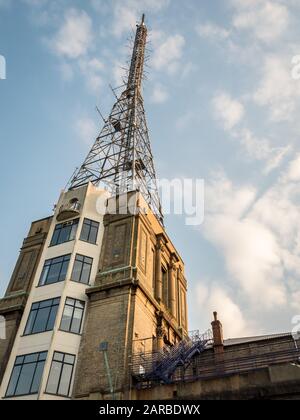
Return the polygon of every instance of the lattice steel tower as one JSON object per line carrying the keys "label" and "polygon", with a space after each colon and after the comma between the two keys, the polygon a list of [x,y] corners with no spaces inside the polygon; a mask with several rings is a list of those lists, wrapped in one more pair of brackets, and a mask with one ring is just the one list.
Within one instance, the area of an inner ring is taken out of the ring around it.
{"label": "lattice steel tower", "polygon": [[146,201],[162,224],[163,218],[158,190],[157,182],[146,119],[142,94],[142,84],[147,34],[144,16],[137,28],[129,73],[125,89],[121,94],[114,105],[108,119],[106,120],[103,128],[84,162],[71,181],[70,190],[75,189],[90,182],[96,185],[103,183],[112,194],[116,195],[137,190],[142,193]]}

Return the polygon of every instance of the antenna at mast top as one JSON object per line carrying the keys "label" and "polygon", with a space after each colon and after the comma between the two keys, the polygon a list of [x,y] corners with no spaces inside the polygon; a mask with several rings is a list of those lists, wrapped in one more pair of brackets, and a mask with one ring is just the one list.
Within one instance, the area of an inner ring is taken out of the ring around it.
{"label": "antenna at mast top", "polygon": [[145,22],[145,14],[142,15],[142,20],[141,24],[144,24]]}

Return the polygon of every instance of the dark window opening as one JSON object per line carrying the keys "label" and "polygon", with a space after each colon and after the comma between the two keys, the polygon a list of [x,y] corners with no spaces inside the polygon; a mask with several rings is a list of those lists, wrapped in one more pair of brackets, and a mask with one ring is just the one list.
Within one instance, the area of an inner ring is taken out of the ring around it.
{"label": "dark window opening", "polygon": [[15,363],[7,390],[6,397],[20,396],[25,395],[37,394],[39,391],[40,384],[47,354],[47,352],[41,352],[17,357]]}
{"label": "dark window opening", "polygon": [[99,223],[91,220],[89,219],[84,219],[83,225],[81,233],[80,240],[91,243],[92,244],[96,244],[97,240],[98,233],[99,227]]}
{"label": "dark window opening", "polygon": [[69,396],[72,378],[75,361],[75,356],[58,352],[54,352],[53,358],[46,389],[46,392],[50,394],[67,397]]}
{"label": "dark window opening", "polygon": [[68,268],[70,260],[70,254],[65,256],[59,257],[52,259],[46,261],[39,282],[39,286],[42,286],[55,283],[64,281],[66,278]]}
{"label": "dark window opening", "polygon": [[30,335],[53,330],[60,301],[60,298],[56,298],[54,299],[46,300],[41,302],[37,302],[32,305],[31,309],[26,326],[25,330],[24,335]]}
{"label": "dark window opening", "polygon": [[89,257],[87,257],[77,254],[76,256],[72,274],[72,280],[81,283],[88,284],[90,280],[90,276],[92,267],[93,259]]}
{"label": "dark window opening", "polygon": [[79,221],[79,219],[77,219],[72,221],[56,225],[50,245],[50,246],[54,246],[67,242],[74,240],[76,235],[77,230]]}
{"label": "dark window opening", "polygon": [[81,301],[70,298],[67,298],[66,301],[62,318],[60,328],[63,331],[79,334],[81,330],[82,323],[85,305],[85,303]]}

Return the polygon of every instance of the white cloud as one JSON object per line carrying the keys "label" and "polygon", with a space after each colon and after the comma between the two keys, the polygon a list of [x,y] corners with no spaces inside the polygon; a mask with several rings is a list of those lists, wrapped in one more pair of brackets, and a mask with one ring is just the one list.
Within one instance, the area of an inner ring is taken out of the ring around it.
{"label": "white cloud", "polygon": [[98,129],[95,123],[92,119],[87,117],[84,117],[76,121],[75,128],[77,135],[81,141],[85,143],[90,145],[91,144],[95,141],[97,134]]}
{"label": "white cloud", "polygon": [[262,79],[260,85],[253,95],[254,102],[258,105],[268,107],[270,115],[270,119],[275,122],[286,121],[292,121],[295,117],[295,113],[298,107],[298,103],[300,95],[300,84],[294,81],[291,76],[290,59],[273,55],[265,58],[263,69]]}
{"label": "white cloud", "polygon": [[[204,235],[223,255],[228,277],[227,281],[234,291],[231,300],[244,310],[243,316],[255,320],[257,327],[262,321],[262,317],[277,316],[279,311],[283,312],[289,316],[300,308],[300,285],[298,280],[300,273],[300,214],[299,201],[300,179],[300,157],[296,156],[269,189],[263,193],[252,187],[235,185],[223,174],[218,174],[206,185],[206,220],[203,229]],[[204,296],[206,301],[210,301],[210,293]],[[215,310],[221,310],[215,306]]]}
{"label": "white cloud", "polygon": [[216,40],[220,40],[229,38],[230,32],[230,31],[223,28],[213,23],[207,22],[209,23],[202,24],[198,24],[196,27],[196,31],[200,37]]}
{"label": "white cloud", "polygon": [[68,10],[65,12],[64,21],[58,32],[52,40],[50,44],[55,53],[70,59],[75,59],[85,55],[91,46],[91,43],[93,39],[92,28],[92,22],[86,11],[78,10],[73,8]]}
{"label": "white cloud", "polygon": [[251,304],[255,306],[264,304],[267,309],[284,305],[286,302],[285,286],[280,281],[283,274],[283,268],[281,264],[280,251],[276,238],[272,233],[262,225],[251,219],[246,218],[239,220],[234,219],[229,216],[220,215],[213,220],[209,218],[206,232],[209,237],[221,250],[226,262],[227,270],[249,300]]}
{"label": "white cloud", "polygon": [[102,74],[101,74],[105,67],[103,63],[98,59],[95,58],[89,59],[84,58],[79,61],[79,65],[80,69],[86,80],[87,85],[90,91],[96,93],[98,93],[99,89],[102,87],[103,83]]}
{"label": "white cloud", "polygon": [[151,63],[152,67],[156,70],[166,70],[169,72],[174,72],[177,68],[183,53],[183,49],[185,45],[185,40],[183,36],[178,34],[174,35],[167,36],[161,32],[152,32],[152,40],[154,48],[154,52],[151,58]]}
{"label": "white cloud", "polygon": [[236,29],[252,31],[253,35],[258,39],[265,42],[271,42],[277,40],[287,30],[289,23],[289,13],[286,6],[275,1],[260,1],[250,2],[246,1],[242,6],[242,1],[233,1],[234,5],[239,8],[233,19],[233,25]]}
{"label": "white cloud", "polygon": [[287,173],[285,177],[285,180],[295,182],[299,182],[300,180],[300,153],[294,160],[290,162]]}
{"label": "white cloud", "polygon": [[220,93],[213,98],[212,102],[214,114],[216,118],[221,121],[225,130],[229,130],[233,129],[236,125],[240,123],[243,118],[245,113],[244,106],[238,101],[234,99],[226,93]]}
{"label": "white cloud", "polygon": [[282,279],[284,269],[282,263],[280,244],[276,236],[268,226],[256,217],[252,209],[255,195],[255,190],[249,187],[237,188],[225,177],[219,177],[207,186],[206,205],[207,210],[204,228],[204,236],[218,248],[224,257],[226,266],[230,277],[238,287],[240,292],[252,308],[258,307],[263,304],[266,310],[271,310],[278,306],[284,306],[287,301],[286,289]]}
{"label": "white cloud", "polygon": [[156,84],[154,87],[151,97],[151,102],[155,104],[161,104],[167,101],[169,96],[168,92],[165,87],[164,87],[160,84]]}
{"label": "white cloud", "polygon": [[210,288],[202,284],[198,285],[196,289],[197,303],[203,309],[203,313],[211,315],[216,311],[218,312],[218,316],[222,323],[223,327],[224,338],[244,336],[249,334],[249,327],[240,308],[223,288],[217,285],[214,285]]}
{"label": "white cloud", "polygon": [[267,174],[278,167],[279,167],[286,155],[290,152],[292,148],[290,145],[281,147],[273,147],[269,139],[263,138],[257,138],[249,129],[245,128],[231,134],[239,140],[241,145],[242,145],[250,158],[263,161],[264,160],[266,161],[266,165],[264,169],[264,173]]}
{"label": "white cloud", "polygon": [[114,23],[113,21],[112,31],[115,36],[120,37],[125,32],[129,32],[130,28],[134,28],[136,24],[138,19],[138,15],[136,11],[130,8],[125,4],[127,3],[123,4],[118,2],[116,3],[114,12],[115,18]]}
{"label": "white cloud", "polygon": [[245,107],[241,102],[233,98],[227,93],[224,92],[220,94],[217,94],[212,100],[213,111],[215,118],[221,122],[225,131],[228,131],[232,138],[239,142],[239,143],[243,148],[248,158],[262,161],[266,161],[265,167],[263,171],[266,175],[267,174],[279,166],[285,157],[292,149],[290,145],[281,147],[273,146],[270,140],[266,138],[259,138],[253,134],[251,130],[241,124],[245,116]]}
{"label": "white cloud", "polygon": [[212,178],[210,181],[205,193],[205,207],[207,212],[211,215],[216,214],[229,214],[233,217],[240,218],[253,203],[256,197],[257,192],[255,188],[249,185],[241,187],[234,186],[232,182],[226,177],[224,173],[219,171],[214,173]]}

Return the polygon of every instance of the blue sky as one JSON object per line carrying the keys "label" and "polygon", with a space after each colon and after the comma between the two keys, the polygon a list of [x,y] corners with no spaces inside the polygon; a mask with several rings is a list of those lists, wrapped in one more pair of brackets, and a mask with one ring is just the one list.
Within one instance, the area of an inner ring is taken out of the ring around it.
{"label": "blue sky", "polygon": [[227,336],[246,335],[292,330],[292,318],[300,312],[300,221],[299,200],[300,182],[299,115],[300,81],[292,77],[292,57],[300,54],[299,25],[300,3],[296,0],[233,0],[225,1],[193,0],[76,0],[0,0],[0,54],[5,57],[7,65],[7,80],[0,80],[0,143],[1,198],[0,293],[4,293],[22,241],[32,221],[49,215],[56,200],[77,166],[81,163],[103,124],[95,110],[96,104],[106,116],[114,100],[108,84],[117,86],[130,53],[128,40],[137,20],[145,12],[150,34],[150,57],[148,78],[144,88],[145,103],[158,176],[162,178],[204,178],[206,183],[205,208],[205,223],[198,228],[185,226],[184,217],[168,216],[166,222],[168,232],[186,262],[186,273],[189,284],[189,307],[190,329],[208,329],[213,310],[218,310]]}

